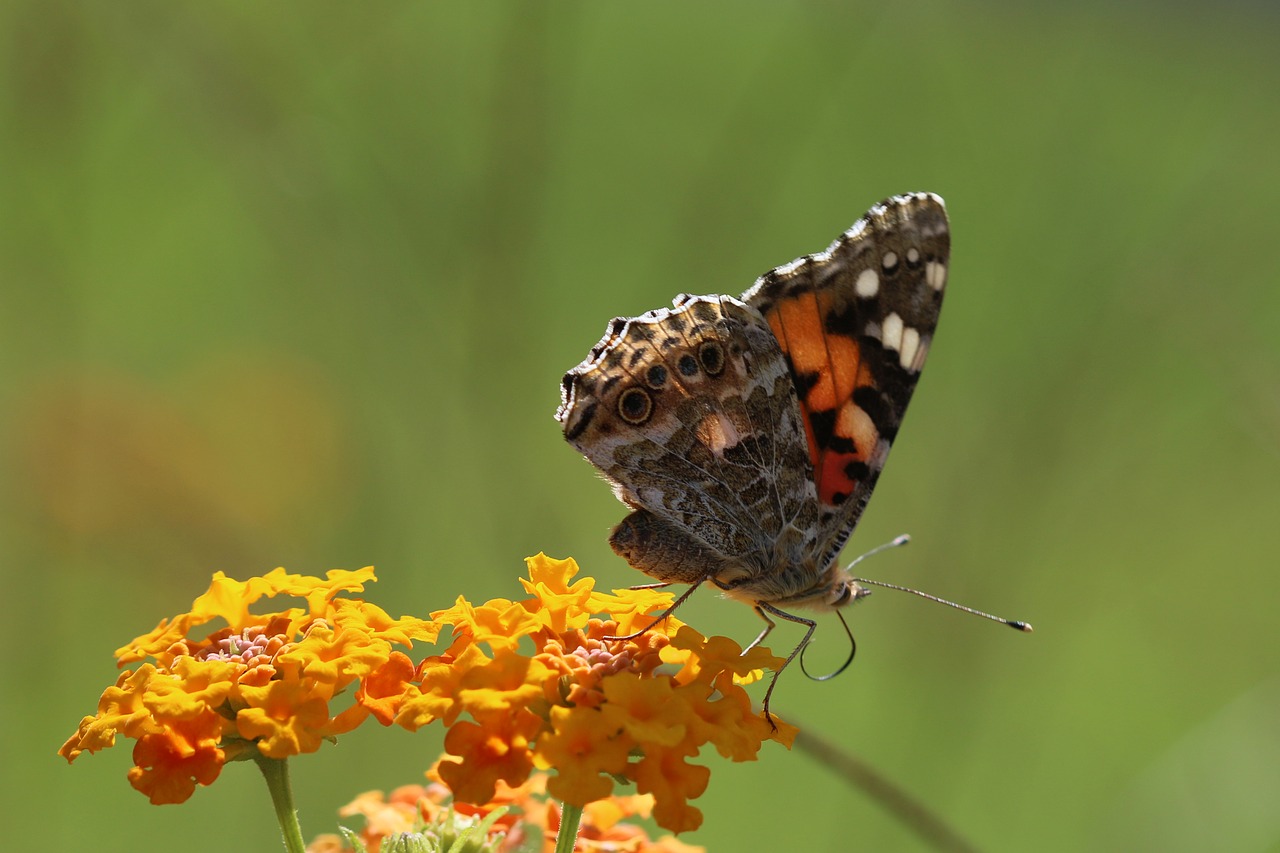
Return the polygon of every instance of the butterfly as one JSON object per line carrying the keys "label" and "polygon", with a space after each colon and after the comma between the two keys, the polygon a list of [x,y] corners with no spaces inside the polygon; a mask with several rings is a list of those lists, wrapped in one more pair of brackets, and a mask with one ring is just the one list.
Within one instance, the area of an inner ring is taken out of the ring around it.
{"label": "butterfly", "polygon": [[817,624],[790,609],[837,610],[870,593],[837,560],[865,508],[896,437],[933,340],[947,281],[951,235],[943,199],[929,192],[895,196],[877,204],[826,249],[766,272],[740,297],[678,295],[672,307],[615,319],[585,360],[564,375],[558,414],[566,440],[598,469],[630,512],[612,532],[609,544],[627,563],[663,584],[690,584],[671,610],[704,582],[751,606],[767,625],[752,647],[772,631],[775,617],[807,626],[806,636],[775,674],[764,700],[765,713],[779,674],[809,642]]}

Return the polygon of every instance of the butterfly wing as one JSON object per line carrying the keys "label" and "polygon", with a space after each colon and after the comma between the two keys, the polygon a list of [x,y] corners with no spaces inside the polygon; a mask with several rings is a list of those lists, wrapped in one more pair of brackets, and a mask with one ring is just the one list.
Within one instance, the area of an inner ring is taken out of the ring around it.
{"label": "butterfly wing", "polygon": [[814,482],[824,518],[820,565],[826,566],[838,556],[869,498],[900,425],[931,344],[943,298],[949,262],[950,235],[944,203],[936,194],[920,193],[890,198],[872,208],[824,252],[810,255],[763,275],[742,299],[765,317],[786,359],[795,386],[814,474]]}
{"label": "butterfly wing", "polygon": [[816,544],[796,541],[800,530],[817,536],[817,504],[798,401],[787,366],[772,332],[759,312],[730,296],[698,296],[677,298],[675,307],[617,320],[586,360],[565,375],[558,416],[567,440],[610,480],[618,497],[636,511],[616,529],[610,543],[632,565],[661,580],[689,582],[714,577],[723,582],[766,574],[776,565],[779,543],[792,543],[797,553]]}

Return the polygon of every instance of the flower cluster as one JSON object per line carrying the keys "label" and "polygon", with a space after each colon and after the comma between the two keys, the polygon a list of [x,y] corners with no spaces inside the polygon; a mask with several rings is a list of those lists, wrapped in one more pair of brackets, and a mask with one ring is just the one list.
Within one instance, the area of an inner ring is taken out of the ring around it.
{"label": "flower cluster", "polygon": [[[369,709],[356,703],[335,714],[331,700],[387,663],[395,645],[411,646],[412,640],[435,642],[439,627],[416,618],[391,619],[384,611],[362,600],[336,597],[343,592],[358,592],[375,579],[372,567],[354,571],[331,570],[325,579],[286,573],[282,568],[242,583],[217,572],[207,592],[196,599],[188,612],[168,620],[115,652],[123,671],[115,684],[103,693],[95,716],[85,717],[59,752],[70,762],[84,751],[95,752],[113,745],[117,734],[136,740],[129,782],[156,804],[184,802],[197,784],[211,785],[227,761],[248,758],[280,759],[317,750],[322,741],[352,729],[369,716]],[[249,611],[261,599],[279,596],[302,598],[304,605],[264,614]],[[226,625],[197,640],[200,628],[220,618]]]}
{"label": "flower cluster", "polygon": [[[477,806],[456,802],[439,776],[438,765],[427,771],[428,784],[398,787],[388,795],[376,790],[362,794],[338,812],[343,817],[362,816],[365,825],[355,838],[359,845],[346,844],[336,835],[320,835],[308,847],[308,853],[350,853],[361,845],[369,853],[378,853],[386,839],[408,833],[428,836],[436,840],[440,849],[451,849],[450,842],[466,829],[480,824],[486,832],[482,849],[496,853],[552,853],[563,813],[560,805],[546,796],[547,774],[536,772],[517,788],[498,781],[495,794],[489,803]],[[649,817],[653,807],[652,795],[629,795],[598,800],[585,806],[573,849],[579,853],[703,853],[703,848],[682,843],[669,835],[656,840],[628,819]]]}
{"label": "flower cluster", "polygon": [[[699,827],[703,814],[689,803],[707,788],[709,768],[688,762],[707,744],[734,761],[754,760],[765,739],[790,745],[796,729],[755,712],[743,685],[784,663],[762,647],[745,652],[732,640],[703,636],[667,613],[673,596],[650,588],[598,593],[591,578],[576,580],[577,563],[538,556],[529,559],[525,598],[472,605],[463,598],[427,619],[393,619],[371,603],[339,594],[361,592],[374,570],[331,571],[325,580],[276,571],[241,583],[219,573],[188,612],[175,617],[115,652],[123,673],[60,751],[67,760],[114,745],[117,733],[136,741],[129,781],[156,805],[189,799],[197,784],[210,785],[228,760],[255,758],[263,767],[306,752],[372,718],[413,731],[438,720],[448,729],[438,778],[451,789],[455,805],[492,803],[501,785],[520,790],[535,769],[556,771],[546,782],[547,794],[578,808],[610,798],[617,783],[629,780],[640,794],[652,795],[655,822],[676,833]],[[415,641],[435,644],[447,627],[449,647],[417,663],[405,652]],[[267,613],[251,612],[261,598],[300,598],[303,605]],[[354,698],[340,711],[333,700],[349,689]]]}
{"label": "flower cluster", "polygon": [[535,767],[557,773],[548,782],[548,793],[567,804],[584,805],[611,796],[617,779],[631,779],[640,793],[655,796],[654,817],[660,826],[679,833],[700,826],[702,813],[688,803],[705,791],[710,770],[688,762],[706,743],[734,761],[754,760],[763,741],[773,739],[789,745],[796,729],[780,722],[777,731],[755,711],[741,683],[757,680],[763,670],[783,663],[762,647],[746,652],[728,638],[706,638],[672,616],[653,623],[670,605],[673,596],[649,588],[598,593],[591,578],[570,582],[579,570],[575,562],[538,556],[528,559],[527,598],[515,601],[497,599],[475,607],[460,597],[453,608],[430,614],[435,624],[452,626],[452,644],[445,653],[427,658],[418,668],[396,656],[368,681],[360,699],[380,720],[413,730],[439,719],[448,729],[444,747],[455,758],[441,761],[438,773],[460,803],[486,803],[493,798],[498,780],[518,788]]}

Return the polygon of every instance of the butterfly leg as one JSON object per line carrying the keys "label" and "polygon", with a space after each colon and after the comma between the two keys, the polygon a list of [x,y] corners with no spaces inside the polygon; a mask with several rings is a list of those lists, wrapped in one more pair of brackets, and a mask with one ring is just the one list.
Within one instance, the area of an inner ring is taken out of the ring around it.
{"label": "butterfly leg", "polygon": [[703,581],[699,580],[693,584],[686,590],[668,607],[648,625],[638,631],[622,636],[607,636],[602,639],[608,641],[623,641],[636,639],[654,628],[665,620],[698,589]]}
{"label": "butterfly leg", "polygon": [[765,640],[765,639],[776,626],[776,623],[758,606],[753,608],[755,612],[761,619],[765,621],[766,626],[753,641],[743,648],[742,653],[744,655],[753,649]]}
{"label": "butterfly leg", "polygon": [[665,581],[648,584],[634,585],[626,588],[631,591],[636,591],[650,589],[660,589],[672,585],[673,581]]}
{"label": "butterfly leg", "polygon": [[[777,726],[770,711],[770,700],[779,678],[788,665],[799,656],[811,640],[816,629],[816,621],[782,611],[765,602],[757,602],[755,608],[763,617],[766,612],[787,621],[806,626],[806,633],[800,642],[791,652],[780,667],[776,670],[764,697],[762,708],[766,719],[773,730],[777,731]],[[771,625],[765,633],[772,629]]]}

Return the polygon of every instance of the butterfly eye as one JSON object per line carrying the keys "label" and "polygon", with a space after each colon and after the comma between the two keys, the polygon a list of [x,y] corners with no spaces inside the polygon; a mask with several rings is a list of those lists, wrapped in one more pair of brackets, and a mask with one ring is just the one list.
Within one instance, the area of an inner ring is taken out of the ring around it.
{"label": "butterfly eye", "polygon": [[829,592],[829,605],[837,608],[842,606],[849,602],[854,596],[854,590],[852,585],[848,582],[842,581]]}
{"label": "butterfly eye", "polygon": [[668,371],[664,364],[655,364],[648,369],[645,375],[646,381],[650,388],[657,390],[662,388],[666,385],[668,378]]}
{"label": "butterfly eye", "polygon": [[723,371],[725,364],[725,354],[722,345],[716,341],[707,341],[699,349],[699,359],[706,374],[714,376],[719,374]]}
{"label": "butterfly eye", "polygon": [[623,392],[618,399],[617,408],[619,415],[630,424],[638,426],[648,422],[653,410],[653,403],[651,397],[645,390],[633,387]]}

